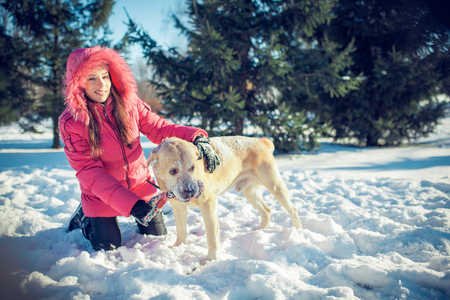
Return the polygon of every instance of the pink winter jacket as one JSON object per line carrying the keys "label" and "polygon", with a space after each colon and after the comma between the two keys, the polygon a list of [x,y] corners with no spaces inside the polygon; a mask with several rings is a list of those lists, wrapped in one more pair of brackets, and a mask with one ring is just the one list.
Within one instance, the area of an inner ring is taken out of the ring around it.
{"label": "pink winter jacket", "polygon": [[[191,127],[177,125],[161,118],[151,111],[150,107],[139,99],[136,93],[136,82],[128,65],[116,50],[97,47],[76,50],[69,56],[65,80],[66,108],[60,117],[59,125],[61,137],[65,146],[64,150],[71,166],[75,171],[80,184],[82,205],[85,215],[89,217],[112,217],[121,215],[129,216],[132,208],[139,199],[147,198],[157,194],[157,190],[145,181],[152,180],[140,141],[140,133],[144,134],[152,142],[158,144],[165,138],[175,136],[191,142],[198,135],[208,136],[205,131]],[[91,70],[101,64],[108,66],[112,83],[117,89],[124,102],[125,109],[128,113],[131,132],[135,138],[131,145],[131,149],[122,143],[118,137],[110,99],[104,104],[95,104],[95,108],[100,112],[100,129],[102,153],[99,159],[91,159],[88,132],[89,117],[84,93],[85,79]]]}

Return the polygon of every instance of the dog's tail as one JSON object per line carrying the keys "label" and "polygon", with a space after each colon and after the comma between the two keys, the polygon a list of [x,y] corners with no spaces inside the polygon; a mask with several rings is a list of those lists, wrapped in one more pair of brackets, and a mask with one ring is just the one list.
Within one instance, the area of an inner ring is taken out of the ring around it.
{"label": "dog's tail", "polygon": [[262,137],[260,138],[263,143],[266,147],[270,149],[270,150],[272,153],[275,149],[274,143],[266,137]]}

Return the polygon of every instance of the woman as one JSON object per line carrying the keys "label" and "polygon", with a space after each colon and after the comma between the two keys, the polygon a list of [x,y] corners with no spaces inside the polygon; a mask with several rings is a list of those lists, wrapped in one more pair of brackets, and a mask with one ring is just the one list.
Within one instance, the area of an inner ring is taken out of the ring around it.
{"label": "woman", "polygon": [[167,233],[161,212],[142,199],[149,199],[158,193],[155,187],[146,182],[152,180],[140,141],[140,133],[146,135],[149,140],[158,144],[165,138],[175,136],[193,142],[197,145],[201,154],[205,157],[209,171],[213,172],[216,165],[220,163],[217,156],[209,145],[206,131],[196,128],[177,125],[160,118],[151,111],[150,107],[138,98],[136,82],[128,65],[118,52],[112,49],[96,46],[91,48],[79,49],[71,53],[68,59],[65,81],[66,108],[60,117],[59,125],[61,137],[65,145],[64,149],[70,165],[77,171],[76,176],[80,183],[81,195],[81,203],[71,219],[68,231],[80,228],[95,250],[109,250],[121,246],[121,235],[116,216],[134,216],[141,234],[163,235]]}

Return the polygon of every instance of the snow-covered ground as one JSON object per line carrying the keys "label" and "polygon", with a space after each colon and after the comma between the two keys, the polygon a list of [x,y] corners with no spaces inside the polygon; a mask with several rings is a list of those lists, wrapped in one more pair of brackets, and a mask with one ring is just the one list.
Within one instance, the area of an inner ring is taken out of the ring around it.
{"label": "snow-covered ground", "polygon": [[[74,171],[69,166],[62,150],[49,150],[52,138],[49,130],[42,135],[20,133],[16,126],[0,127],[0,299],[261,299],[450,299],[450,117],[443,121],[436,133],[412,146],[381,149],[366,149],[325,143],[317,154],[276,156],[280,171],[289,188],[304,225],[303,231],[294,229],[287,214],[269,194],[265,194],[266,201],[273,210],[270,229],[258,230],[259,215],[253,207],[232,190],[219,198],[221,260],[199,265],[207,250],[205,231],[200,211],[191,210],[188,217],[189,235],[187,244],[171,248],[176,238],[174,219],[168,203],[164,209],[169,234],[163,238],[138,235],[134,220],[119,217],[124,245],[116,250],[95,252],[79,231],[65,233],[66,224],[79,202],[80,192]],[[155,145],[145,142],[145,153],[149,153]]]}

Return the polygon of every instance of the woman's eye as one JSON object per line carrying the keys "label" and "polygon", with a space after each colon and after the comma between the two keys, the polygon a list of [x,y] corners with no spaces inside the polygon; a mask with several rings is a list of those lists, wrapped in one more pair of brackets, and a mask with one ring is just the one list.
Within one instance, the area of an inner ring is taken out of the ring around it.
{"label": "woman's eye", "polygon": [[178,169],[172,169],[168,172],[172,175],[176,175],[178,171],[176,170]]}

